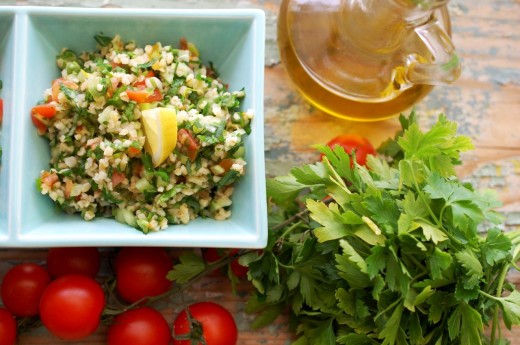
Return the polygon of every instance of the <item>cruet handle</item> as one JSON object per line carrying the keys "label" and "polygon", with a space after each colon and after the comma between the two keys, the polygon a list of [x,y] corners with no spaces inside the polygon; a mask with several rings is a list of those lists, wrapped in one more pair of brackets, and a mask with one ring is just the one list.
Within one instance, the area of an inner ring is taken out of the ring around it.
{"label": "cruet handle", "polygon": [[442,27],[438,20],[433,17],[423,24],[415,27],[415,31],[420,38],[429,50],[433,57],[433,63],[426,62],[424,58],[420,58],[416,54],[409,57],[406,79],[414,84],[440,85],[452,83],[457,80],[460,75],[461,69],[460,59],[450,38],[446,31]]}

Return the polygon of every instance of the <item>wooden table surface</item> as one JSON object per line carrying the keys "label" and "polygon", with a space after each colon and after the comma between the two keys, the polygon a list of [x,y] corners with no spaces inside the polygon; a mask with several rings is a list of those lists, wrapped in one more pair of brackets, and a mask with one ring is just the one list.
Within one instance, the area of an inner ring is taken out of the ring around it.
{"label": "wooden table surface", "polygon": [[[421,125],[426,128],[433,123],[440,112],[444,112],[450,119],[458,122],[460,133],[471,136],[477,149],[464,155],[463,162],[458,171],[460,177],[471,182],[478,188],[494,188],[504,205],[500,209],[505,215],[505,229],[514,229],[520,225],[520,0],[457,0],[449,4],[453,28],[453,39],[463,62],[463,74],[454,86],[438,87],[416,107]],[[280,0],[186,0],[180,1],[158,0],[149,1],[133,0],[51,0],[32,0],[26,1],[0,0],[0,4],[108,7],[205,7],[249,7],[264,8],[267,18],[267,47],[265,75],[265,131],[267,172],[270,176],[284,174],[293,166],[316,160],[316,153],[309,145],[326,142],[339,133],[356,133],[366,136],[376,145],[393,134],[398,127],[397,119],[373,123],[356,123],[337,119],[314,109],[304,102],[290,84],[279,61],[276,45],[276,18]],[[230,286],[223,277],[211,277],[200,281],[188,292],[159,305],[170,324],[182,306],[182,301],[216,300],[232,311],[238,323],[240,332],[239,345],[269,344],[274,345],[290,344],[291,336],[286,327],[286,320],[282,317],[273,325],[261,331],[250,331],[249,324],[255,317],[244,313],[249,287],[247,282],[241,283],[236,294],[232,293]],[[46,249],[34,250],[6,249],[0,251],[0,278],[14,264],[27,261],[44,262]],[[19,344],[65,344],[51,336],[45,329],[40,328],[21,336]],[[104,344],[106,328],[102,325],[97,333],[82,341],[72,344]],[[505,332],[513,345],[520,345],[520,326]],[[520,286],[520,275],[511,274],[510,278]],[[111,250],[104,250],[103,255],[108,256]],[[171,249],[173,256],[178,250]]]}

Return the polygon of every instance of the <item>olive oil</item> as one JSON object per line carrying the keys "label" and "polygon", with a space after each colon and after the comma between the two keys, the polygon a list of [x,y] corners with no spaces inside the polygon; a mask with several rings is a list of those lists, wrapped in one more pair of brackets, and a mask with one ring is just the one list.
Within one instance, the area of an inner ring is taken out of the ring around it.
{"label": "olive oil", "polygon": [[[433,60],[427,48],[414,32],[406,31],[403,22],[389,20],[391,16],[369,19],[358,13],[341,13],[343,0],[320,0],[316,6],[310,6],[311,1],[298,0],[291,4],[292,0],[282,0],[278,22],[278,42],[282,62],[291,80],[302,95],[315,107],[329,114],[342,118],[359,121],[375,121],[392,117],[406,110],[424,98],[432,89],[431,85],[410,83],[406,78],[406,65],[410,55],[404,51],[413,51],[415,59],[425,61]],[[446,13],[443,18],[444,27],[449,31],[449,23]],[[349,49],[354,34],[355,49]],[[367,28],[365,24],[368,19],[374,22]],[[384,42],[377,42],[381,36],[385,36]],[[344,39],[344,35],[352,35],[348,41]],[[342,16],[342,20],[338,21],[338,16]]]}

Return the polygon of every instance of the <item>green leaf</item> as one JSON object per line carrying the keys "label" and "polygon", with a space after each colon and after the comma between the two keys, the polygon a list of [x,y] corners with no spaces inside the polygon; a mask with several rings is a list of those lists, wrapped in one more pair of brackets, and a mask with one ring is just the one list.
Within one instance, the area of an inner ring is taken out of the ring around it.
{"label": "green leaf", "polygon": [[401,301],[395,308],[390,318],[386,322],[383,329],[379,334],[379,339],[383,339],[382,345],[394,345],[396,342],[396,340],[400,327],[401,318],[403,313],[403,304]]}
{"label": "green leaf", "polygon": [[299,272],[297,271],[292,271],[287,280],[287,286],[289,290],[294,290],[298,285],[300,281],[301,276]]}
{"label": "green leaf", "polygon": [[370,196],[365,199],[365,204],[368,210],[374,214],[370,217],[381,227],[385,224],[395,228],[400,215],[401,214],[395,202],[395,198],[385,193],[378,197],[374,196]]}
{"label": "green leaf", "polygon": [[291,174],[295,177],[296,181],[302,184],[309,186],[326,184],[328,181],[328,176],[324,167],[322,163],[318,163],[314,164],[309,164],[298,167],[291,169]]}
{"label": "green leaf", "polygon": [[520,325],[520,291],[514,290],[510,295],[506,297],[502,297],[498,299],[501,305],[503,312],[504,323],[508,329],[511,329],[512,325]]}
{"label": "green leaf", "polygon": [[225,173],[222,177],[217,183],[217,188],[221,188],[225,186],[229,185],[233,183],[241,176],[239,172],[233,169],[230,169],[229,171]]}
{"label": "green leaf", "polygon": [[377,275],[384,270],[386,266],[387,256],[386,251],[384,247],[376,246],[371,249],[371,254],[366,258],[367,272],[370,278],[372,279]]}
{"label": "green leaf", "polygon": [[275,203],[279,204],[283,204],[289,201],[293,202],[297,196],[303,189],[307,188],[307,186],[296,181],[295,177],[291,175],[266,180],[267,194]]}
{"label": "green leaf", "polygon": [[434,292],[430,285],[428,285],[416,296],[414,304],[415,306],[419,306],[425,302],[427,301],[427,300]]}
{"label": "green leaf", "polygon": [[346,345],[377,345],[378,343],[374,340],[370,338],[366,335],[365,334],[349,333],[350,334],[343,335],[338,337],[337,339],[338,343]]}
{"label": "green leaf", "polygon": [[375,246],[384,246],[385,242],[388,239],[382,234],[377,235],[371,228],[366,225],[364,225],[356,228],[354,232],[354,235],[358,237],[365,242],[370,245]]}
{"label": "green leaf", "polygon": [[273,323],[278,317],[282,312],[284,308],[284,304],[276,304],[267,307],[263,309],[260,313],[256,314],[254,321],[250,325],[253,330],[257,330],[261,328],[265,327]]}
{"label": "green leaf", "polygon": [[350,262],[354,263],[359,269],[362,273],[367,273],[367,265],[365,261],[352,246],[348,242],[344,240],[340,240],[340,245],[343,250],[343,255],[347,256]]}
{"label": "green leaf", "polygon": [[408,191],[401,203],[402,208],[404,213],[408,215],[413,219],[418,218],[423,218],[428,215],[428,211],[429,205],[426,204],[423,199],[415,195],[412,191]]}
{"label": "green leaf", "polygon": [[106,36],[102,33],[99,34],[94,36],[94,38],[99,45],[103,47],[110,45],[112,38],[108,36]]}
{"label": "green leaf", "polygon": [[338,302],[338,307],[345,313],[349,315],[354,316],[356,313],[356,307],[355,300],[354,296],[344,289],[340,288],[336,290],[335,296]]}
{"label": "green leaf", "polygon": [[393,254],[387,256],[386,269],[386,281],[389,288],[393,291],[397,291],[405,295],[409,287],[410,275],[405,266],[400,259],[395,253],[391,253]]}
{"label": "green leaf", "polygon": [[349,259],[348,255],[340,255],[336,254],[336,260],[337,264],[336,267],[338,271],[338,275],[344,279],[352,288],[366,288],[372,285],[371,284],[368,274],[361,271],[357,264],[353,262]]}
{"label": "green leaf", "polygon": [[471,307],[468,303],[463,302],[458,305],[448,320],[448,330],[450,338],[453,341],[460,339],[460,344],[482,345],[482,339],[483,327],[482,318],[479,312]]}
{"label": "green leaf", "polygon": [[179,259],[180,263],[173,266],[173,270],[169,271],[167,275],[167,279],[182,284],[186,283],[200,274],[205,271],[206,265],[203,259],[199,256],[192,252],[188,252],[180,255]]}
{"label": "green leaf", "polygon": [[432,279],[437,280],[443,279],[443,273],[451,266],[453,262],[453,258],[449,253],[441,251],[437,246],[434,250],[433,254],[428,257],[428,261]]}
{"label": "green leaf", "polygon": [[411,345],[412,344],[425,344],[427,343],[423,335],[423,330],[421,326],[421,321],[418,313],[411,313],[410,315],[410,319],[408,325],[408,330]]}
{"label": "green leaf", "polygon": [[465,277],[463,284],[465,289],[471,289],[477,286],[484,273],[483,268],[475,253],[469,248],[466,249],[455,254],[456,259],[463,268]]}
{"label": "green leaf", "polygon": [[323,226],[314,229],[314,233],[320,243],[341,238],[345,236],[349,233],[347,226],[343,222],[339,211],[338,204],[332,203],[328,206],[321,202],[310,199],[308,199],[306,203],[307,208],[311,211],[310,217]]}
{"label": "green leaf", "polygon": [[481,246],[481,250],[484,257],[489,265],[494,265],[501,261],[506,259],[511,260],[511,255],[512,243],[504,234],[500,229],[496,228],[488,229],[487,236],[485,242]]}
{"label": "green leaf", "polygon": [[444,291],[435,291],[427,298],[427,302],[429,305],[428,321],[436,325],[442,318],[444,314],[450,315],[451,308],[456,302],[452,293],[442,292]]}
{"label": "green leaf", "polygon": [[449,238],[448,237],[442,230],[426,222],[422,221],[416,221],[415,224],[421,228],[426,239],[426,240],[430,241],[430,240],[435,244],[439,244],[437,243],[445,241]]}
{"label": "green leaf", "polygon": [[[428,131],[423,133],[420,129],[418,124],[414,123],[404,132],[402,137],[398,139],[398,143],[405,153],[405,159],[416,158],[429,163],[432,158],[436,162],[431,166],[432,170],[440,173],[444,171],[451,171],[450,166],[460,161],[460,153],[474,148],[470,139],[466,137],[456,135],[457,127],[457,123],[448,121],[442,113],[435,124]],[[438,156],[445,156],[451,159],[449,163],[447,160],[440,160]]]}

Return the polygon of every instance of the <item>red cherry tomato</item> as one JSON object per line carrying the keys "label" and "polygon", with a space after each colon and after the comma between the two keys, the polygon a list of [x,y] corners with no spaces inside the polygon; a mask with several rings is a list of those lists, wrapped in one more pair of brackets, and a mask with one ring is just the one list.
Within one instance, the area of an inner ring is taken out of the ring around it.
{"label": "red cherry tomato", "polygon": [[4,308],[0,308],[0,344],[5,345],[13,345],[16,343],[17,331],[17,327],[15,319],[13,315],[9,311]]}
{"label": "red cherry tomato", "polygon": [[[345,152],[351,154],[355,151],[356,161],[359,165],[366,165],[367,155],[376,155],[376,151],[370,142],[365,138],[359,135],[351,134],[344,134],[336,137],[327,143],[328,146],[333,149],[336,146],[340,146],[344,148]],[[355,165],[351,162],[351,169]],[[320,156],[323,157],[323,154]]]}
{"label": "red cherry tomato", "polygon": [[83,275],[67,275],[61,277],[50,283],[43,293],[40,302],[40,318],[44,325],[51,333],[60,338],[68,340],[79,340],[95,332],[98,327],[101,315],[105,305],[105,297],[102,287],[93,279]]}
{"label": "red cherry tomato", "polygon": [[158,248],[135,248],[129,247],[121,250],[116,257],[115,267],[117,284],[116,289],[121,298],[130,303],[135,302],[143,298],[159,295],[167,291],[171,286],[172,282],[166,278],[167,273],[172,269],[173,263],[164,249]]}
{"label": "red cherry tomato", "polygon": [[101,262],[99,252],[96,247],[80,247],[78,248],[70,247],[64,248],[50,248],[47,254],[47,268],[50,275],[54,278],[71,274],[79,274],[89,276],[93,278],[96,276],[99,270]]}
{"label": "red cherry tomato", "polygon": [[[244,266],[239,263],[238,259],[236,259],[231,262],[230,266],[231,270],[235,276],[241,279],[247,277],[248,270],[249,270],[247,266]],[[237,254],[239,250],[237,249],[234,249],[230,250],[229,255],[232,256]]]}
{"label": "red cherry tomato", "polygon": [[[205,261],[209,264],[215,263],[221,259],[226,256],[225,251],[225,249],[217,248],[203,248],[202,251],[202,255]],[[219,269],[215,269],[211,274],[212,276],[216,276],[220,273],[221,273]]]}
{"label": "red cherry tomato", "polygon": [[1,294],[2,300],[6,309],[16,316],[21,317],[38,316],[39,301],[45,289],[51,280],[50,276],[44,268],[34,263],[24,263],[15,266],[6,273],[1,286]]}
{"label": "red cherry tomato", "polygon": [[[237,344],[238,338],[238,332],[236,324],[231,314],[224,307],[212,302],[200,302],[190,305],[188,308],[192,319],[196,320],[202,327],[202,336],[206,345],[233,345]],[[198,345],[201,345],[200,338],[196,338],[196,332],[190,332],[193,326],[190,323],[185,309],[178,316],[174,322],[174,336],[173,345],[192,345],[191,340],[181,340],[179,336],[186,335],[191,333],[194,338],[199,341]]]}
{"label": "red cherry tomato", "polygon": [[171,334],[169,326],[162,314],[155,310],[149,307],[140,307],[140,308],[129,310],[116,317],[113,322],[108,331],[107,344],[110,345],[169,345],[171,340]]}
{"label": "red cherry tomato", "polygon": [[[202,250],[202,255],[206,262],[210,264],[216,262],[225,257],[233,256],[237,254],[239,250],[235,249],[206,248]],[[246,278],[248,271],[248,267],[240,265],[237,258],[230,263],[230,268],[234,275],[239,278]],[[217,274],[219,270],[215,270],[212,274]]]}

